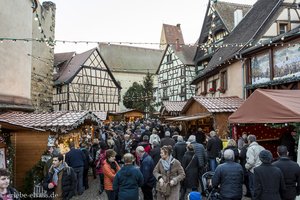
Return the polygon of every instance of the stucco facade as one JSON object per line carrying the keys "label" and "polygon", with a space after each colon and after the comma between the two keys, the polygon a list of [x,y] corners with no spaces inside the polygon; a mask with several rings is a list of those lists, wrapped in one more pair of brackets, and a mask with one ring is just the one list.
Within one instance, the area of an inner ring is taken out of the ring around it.
{"label": "stucco facade", "polygon": [[[32,42],[13,41],[9,41],[4,41],[0,43],[0,52],[1,58],[0,71],[1,69],[0,78],[0,109],[15,107],[21,107],[24,109],[31,109],[31,103],[30,99],[31,95],[30,91],[32,58],[26,54],[32,52]],[[0,22],[1,25],[0,34],[2,38],[32,38],[32,1],[25,1],[9,0],[11,1],[0,0],[1,13]]]}
{"label": "stucco facade", "polygon": [[[1,9],[0,20],[1,27],[0,31],[1,39],[5,38],[9,39],[1,41],[0,46],[1,63],[0,66],[1,71],[0,76],[0,110],[8,110],[47,111],[51,110],[52,92],[52,82],[53,50],[45,44],[46,43],[32,40],[42,40],[54,39],[54,19],[55,5],[51,2],[45,2],[43,9],[40,4],[36,5],[31,1],[18,1],[14,0],[8,1],[0,0],[0,5]],[[34,19],[38,16],[38,20]]]}
{"label": "stucco facade", "polygon": [[[143,73],[127,73],[114,71],[113,74],[116,80],[120,83],[122,88],[120,97],[121,96],[119,104],[121,112],[127,110],[123,103],[123,98],[128,89],[131,87],[134,82],[136,82],[142,85],[143,85],[144,78],[145,78],[147,74]],[[157,88],[157,76],[155,75],[153,75],[153,88]],[[155,97],[155,94],[154,95]]]}
{"label": "stucco facade", "polygon": [[[203,95],[209,97],[213,96],[216,97],[224,97],[235,96],[239,97],[243,99],[244,97],[244,89],[243,91],[245,78],[243,67],[244,69],[244,66],[242,62],[238,61],[229,65],[225,68],[224,68],[218,73],[212,76],[211,76],[205,80],[201,81],[197,84],[196,88],[198,88],[197,91],[196,95]],[[226,84],[226,88],[224,92],[218,91],[218,88],[222,87],[221,86],[221,77],[223,72],[226,72],[225,83],[223,84]],[[209,92],[210,87],[216,89],[216,92],[214,93]],[[207,90],[205,90],[205,83],[207,80]],[[216,87],[213,86],[213,81],[217,82],[216,83]],[[207,93],[204,92],[207,91]]]}

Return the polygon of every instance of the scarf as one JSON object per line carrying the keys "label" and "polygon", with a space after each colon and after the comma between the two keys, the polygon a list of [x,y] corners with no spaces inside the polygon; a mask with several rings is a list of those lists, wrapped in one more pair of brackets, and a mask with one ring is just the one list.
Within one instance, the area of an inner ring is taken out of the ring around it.
{"label": "scarf", "polygon": [[52,181],[53,181],[56,186],[58,182],[58,173],[62,170],[63,170],[65,166],[63,162],[60,166],[56,167],[53,168],[54,172],[52,179]]}
{"label": "scarf", "polygon": [[165,171],[169,171],[171,166],[171,163],[173,159],[172,154],[171,156],[170,154],[169,159],[165,160],[161,159],[161,162]]}

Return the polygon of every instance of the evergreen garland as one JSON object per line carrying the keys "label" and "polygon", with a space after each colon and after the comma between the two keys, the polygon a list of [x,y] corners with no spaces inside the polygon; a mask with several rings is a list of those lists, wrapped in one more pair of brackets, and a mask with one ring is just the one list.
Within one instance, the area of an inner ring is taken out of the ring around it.
{"label": "evergreen garland", "polygon": [[24,178],[24,183],[23,190],[22,192],[29,195],[32,194],[33,194],[34,187],[36,183],[40,183],[42,182],[44,177],[43,172],[45,164],[45,162],[42,162],[40,159],[33,167],[32,169],[27,172]]}
{"label": "evergreen garland", "polygon": [[2,139],[4,144],[5,142],[6,146],[6,150],[5,154],[6,158],[6,163],[7,169],[11,174],[10,180],[11,180],[13,184],[14,178],[14,167],[15,150],[12,144],[10,136],[11,136],[10,133],[2,132],[1,127],[0,128],[0,133],[1,141]]}

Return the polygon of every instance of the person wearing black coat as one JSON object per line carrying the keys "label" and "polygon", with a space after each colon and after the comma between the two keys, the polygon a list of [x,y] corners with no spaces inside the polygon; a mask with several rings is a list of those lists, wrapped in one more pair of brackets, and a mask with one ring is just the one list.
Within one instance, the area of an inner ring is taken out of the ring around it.
{"label": "person wearing black coat", "polygon": [[180,198],[180,200],[184,200],[189,192],[197,190],[197,189],[199,186],[199,180],[198,175],[200,172],[200,168],[197,156],[196,155],[194,152],[194,148],[192,144],[188,144],[186,148],[187,148],[187,150],[184,155],[182,161],[182,166],[186,175],[186,176],[183,182],[182,187]]}
{"label": "person wearing black coat", "polygon": [[182,164],[182,160],[184,155],[187,150],[186,148],[187,146],[186,142],[184,141],[182,136],[178,136],[177,138],[177,142],[174,147],[173,153],[173,157],[180,161],[181,165]]}
{"label": "person wearing black coat", "polygon": [[288,155],[287,147],[283,145],[277,147],[277,153],[280,157],[277,161],[272,164],[277,167],[282,171],[284,179],[286,185],[286,189],[283,194],[283,200],[293,200],[297,197],[296,196],[300,194],[300,168],[298,164],[290,159]]}
{"label": "person wearing black coat", "polygon": [[154,162],[154,166],[156,166],[161,157],[160,156],[160,145],[157,141],[153,141],[152,148],[150,151],[149,155],[151,156]]}
{"label": "person wearing black coat", "polygon": [[285,190],[285,185],[283,175],[280,169],[271,164],[273,157],[271,152],[267,150],[262,150],[259,154],[259,159],[261,160],[262,164],[259,166],[254,168],[254,193],[252,199],[255,200],[281,200],[284,192]]}
{"label": "person wearing black coat", "polygon": [[48,196],[55,195],[55,198],[64,200],[68,200],[72,198],[75,195],[77,182],[76,176],[74,171],[73,168],[69,167],[63,160],[63,155],[61,154],[55,154],[57,155],[53,155],[53,163],[48,173],[43,182],[43,187],[47,192]]}
{"label": "person wearing black coat", "polygon": [[88,173],[90,162],[91,162],[93,161],[89,159],[91,158],[88,150],[86,149],[87,145],[83,143],[81,143],[80,148],[81,146],[81,150],[84,154],[86,158],[84,162],[83,180],[83,186],[85,189],[85,190],[89,188],[88,179]]}
{"label": "person wearing black coat", "polygon": [[241,149],[240,154],[239,152],[240,163],[243,168],[244,174],[244,183],[246,187],[246,192],[245,197],[251,197],[251,192],[249,184],[249,177],[248,172],[245,167],[246,161],[247,163],[246,159],[246,155],[249,144],[245,143],[243,147]]}

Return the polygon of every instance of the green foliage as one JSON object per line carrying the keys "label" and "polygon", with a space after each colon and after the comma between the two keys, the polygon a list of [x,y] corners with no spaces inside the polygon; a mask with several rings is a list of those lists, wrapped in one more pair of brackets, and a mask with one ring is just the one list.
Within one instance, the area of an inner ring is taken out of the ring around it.
{"label": "green foliage", "polygon": [[15,180],[14,179],[14,166],[15,150],[12,144],[11,139],[11,134],[6,132],[2,132],[1,127],[0,128],[0,136],[4,143],[6,144],[7,148],[7,163],[6,161],[8,171],[11,173],[11,181]]}
{"label": "green foliage", "polygon": [[135,82],[133,84],[126,92],[123,98],[123,102],[125,107],[129,109],[136,109],[150,114],[151,115],[155,110],[153,103],[153,84],[154,86],[153,79],[153,75],[152,75],[148,72],[146,76],[143,81],[143,85],[139,84]]}
{"label": "green foliage", "polygon": [[42,162],[41,160],[35,165],[34,165],[32,169],[27,172],[24,178],[24,183],[23,190],[22,192],[26,194],[32,194],[33,192],[34,187],[34,183],[40,183],[42,182],[44,177],[43,173],[44,165],[45,167],[45,162]]}

